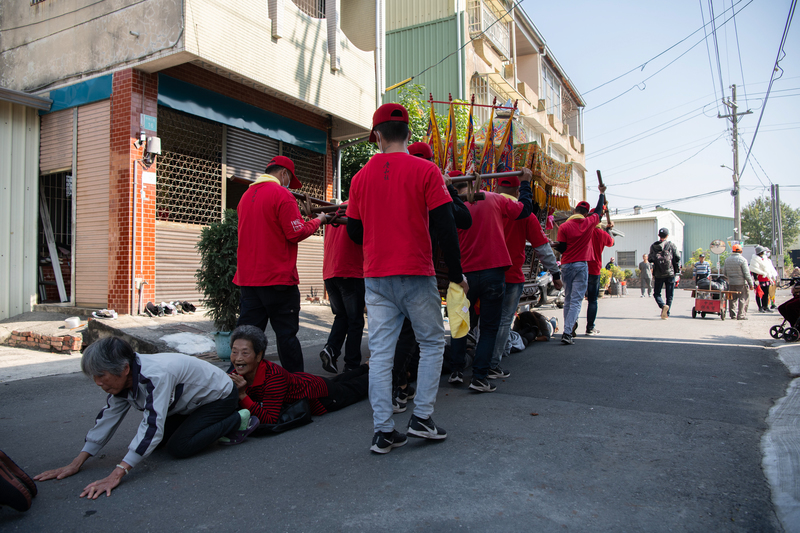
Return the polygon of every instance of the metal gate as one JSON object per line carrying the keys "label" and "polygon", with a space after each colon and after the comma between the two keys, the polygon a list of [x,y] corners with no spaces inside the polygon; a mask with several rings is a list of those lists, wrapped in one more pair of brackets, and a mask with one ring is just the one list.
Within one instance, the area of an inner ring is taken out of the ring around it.
{"label": "metal gate", "polygon": [[73,133],[73,109],[66,109],[41,116],[40,161],[39,170],[40,174],[47,174],[72,169]]}
{"label": "metal gate", "polygon": [[[254,181],[263,173],[268,162],[280,152],[279,141],[260,135],[236,128],[227,127],[226,155],[227,175]],[[234,208],[237,206],[228,206]]]}

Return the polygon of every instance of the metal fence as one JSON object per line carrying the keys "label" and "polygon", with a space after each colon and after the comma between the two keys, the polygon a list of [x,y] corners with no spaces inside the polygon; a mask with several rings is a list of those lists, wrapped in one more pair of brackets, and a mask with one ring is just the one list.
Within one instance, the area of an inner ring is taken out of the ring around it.
{"label": "metal fence", "polygon": [[162,140],[162,153],[159,157],[156,202],[156,220],[205,225],[221,219],[222,197],[221,155],[222,151],[222,125],[165,108],[158,107],[159,129]]}
{"label": "metal fence", "polygon": [[326,18],[325,9],[325,0],[292,0],[295,5],[305,14],[313,18],[322,19]]}

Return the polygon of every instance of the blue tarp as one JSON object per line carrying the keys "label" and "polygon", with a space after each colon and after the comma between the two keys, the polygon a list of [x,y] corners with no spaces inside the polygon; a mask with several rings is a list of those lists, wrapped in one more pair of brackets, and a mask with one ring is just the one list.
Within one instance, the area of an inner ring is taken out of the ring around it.
{"label": "blue tarp", "polygon": [[39,114],[42,115],[69,108],[75,107],[110,98],[112,91],[112,74],[108,74],[103,76],[85,81],[66,87],[50,91],[49,98],[54,101],[49,111],[40,111]]}
{"label": "blue tarp", "polygon": [[159,73],[158,96],[158,104],[173,109],[262,135],[323,154],[326,154],[327,136],[326,132],[220,94]]}

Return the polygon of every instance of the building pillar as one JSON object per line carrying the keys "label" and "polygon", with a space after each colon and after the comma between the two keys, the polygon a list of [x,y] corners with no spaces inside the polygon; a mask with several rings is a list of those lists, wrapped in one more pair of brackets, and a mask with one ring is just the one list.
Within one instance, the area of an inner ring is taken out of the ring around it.
{"label": "building pillar", "polygon": [[109,221],[109,284],[108,307],[122,314],[137,313],[138,297],[134,279],[142,279],[148,283],[143,288],[142,303],[155,300],[155,222],[156,192],[155,175],[157,162],[148,167],[142,162],[145,146],[135,147],[135,143],[143,130],[147,136],[155,136],[156,132],[141,129],[140,120],[141,114],[157,116],[158,75],[145,73],[132,69],[114,72],[111,107]]}

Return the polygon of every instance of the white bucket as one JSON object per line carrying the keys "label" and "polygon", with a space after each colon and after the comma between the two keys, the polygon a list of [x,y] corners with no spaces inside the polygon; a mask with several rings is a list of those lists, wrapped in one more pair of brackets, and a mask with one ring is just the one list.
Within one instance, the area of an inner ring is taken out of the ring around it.
{"label": "white bucket", "polygon": [[72,329],[78,327],[80,324],[80,318],[78,317],[70,317],[65,320],[65,321],[67,328]]}

